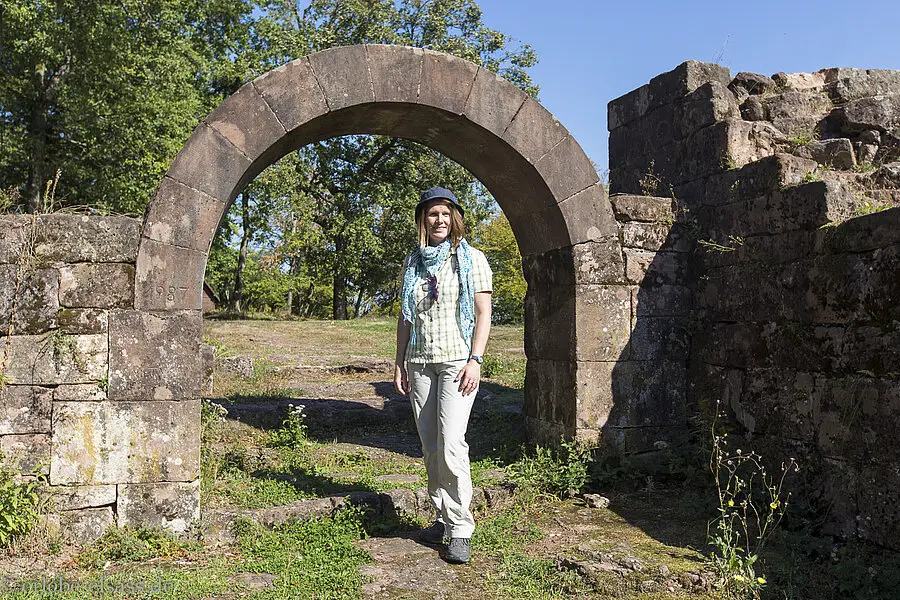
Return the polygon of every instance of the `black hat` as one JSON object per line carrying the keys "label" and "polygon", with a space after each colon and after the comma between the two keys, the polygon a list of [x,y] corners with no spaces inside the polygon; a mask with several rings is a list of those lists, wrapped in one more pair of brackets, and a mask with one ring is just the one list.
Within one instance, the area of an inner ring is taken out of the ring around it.
{"label": "black hat", "polygon": [[420,200],[416,206],[415,212],[415,216],[417,220],[421,211],[431,201],[442,199],[446,200],[453,204],[462,216],[464,214],[464,210],[454,194],[448,189],[441,187],[433,187],[422,193]]}

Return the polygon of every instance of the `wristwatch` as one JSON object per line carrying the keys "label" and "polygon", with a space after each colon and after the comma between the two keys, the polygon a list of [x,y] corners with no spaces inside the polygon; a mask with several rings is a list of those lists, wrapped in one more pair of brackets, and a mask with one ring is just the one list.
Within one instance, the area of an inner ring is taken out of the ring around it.
{"label": "wristwatch", "polygon": [[476,355],[472,354],[474,355],[471,355],[469,360],[473,360],[480,365],[482,364],[484,360],[483,356]]}

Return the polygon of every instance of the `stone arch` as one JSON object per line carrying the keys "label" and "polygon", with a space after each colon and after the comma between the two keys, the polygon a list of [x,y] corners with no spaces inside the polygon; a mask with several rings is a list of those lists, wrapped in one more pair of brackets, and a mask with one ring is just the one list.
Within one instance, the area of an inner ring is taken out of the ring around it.
{"label": "stone arch", "polygon": [[[515,86],[487,70],[454,56],[417,48],[380,45],[361,45],[328,49],[293,61],[241,86],[197,127],[158,187],[145,216],[136,265],[135,307],[146,323],[165,318],[170,325],[155,330],[178,329],[185,338],[144,365],[143,389],[135,388],[129,393],[149,399],[195,398],[197,389],[187,373],[198,372],[202,285],[209,248],[219,222],[233,200],[253,177],[288,152],[319,140],[346,134],[380,134],[411,139],[436,149],[466,167],[486,185],[508,217],[524,258],[528,292],[526,303],[526,418],[532,438],[550,440],[562,435],[596,438],[603,424],[602,409],[590,391],[600,382],[609,388],[610,369],[597,369],[596,361],[616,361],[616,350],[628,337],[629,315],[618,315],[606,338],[593,332],[602,304],[594,301],[597,286],[622,283],[622,261],[613,213],[593,166],[575,139],[549,112]],[[610,344],[609,336],[625,337]]]}

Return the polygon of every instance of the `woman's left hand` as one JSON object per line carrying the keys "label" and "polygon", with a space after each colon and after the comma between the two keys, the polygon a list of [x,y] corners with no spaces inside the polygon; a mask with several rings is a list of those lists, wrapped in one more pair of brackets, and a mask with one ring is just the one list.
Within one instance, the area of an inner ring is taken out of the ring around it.
{"label": "woman's left hand", "polygon": [[469,395],[477,390],[480,380],[480,371],[481,365],[477,362],[473,360],[469,360],[459,372],[455,380],[460,382],[458,390],[465,396]]}

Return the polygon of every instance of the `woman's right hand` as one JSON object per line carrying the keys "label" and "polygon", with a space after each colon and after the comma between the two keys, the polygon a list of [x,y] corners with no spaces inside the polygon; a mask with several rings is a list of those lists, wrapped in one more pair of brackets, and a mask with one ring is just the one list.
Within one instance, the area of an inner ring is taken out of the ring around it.
{"label": "woman's right hand", "polygon": [[395,389],[401,394],[408,396],[410,391],[410,387],[408,379],[408,374],[405,365],[399,364],[395,364],[394,383]]}

